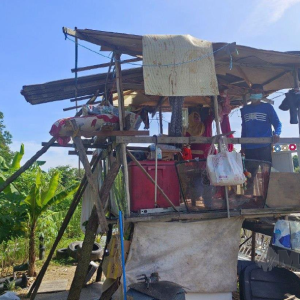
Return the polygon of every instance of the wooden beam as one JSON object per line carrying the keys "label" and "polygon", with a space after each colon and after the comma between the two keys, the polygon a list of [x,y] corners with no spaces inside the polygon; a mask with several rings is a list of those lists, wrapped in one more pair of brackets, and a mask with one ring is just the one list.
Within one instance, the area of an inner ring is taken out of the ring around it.
{"label": "wooden beam", "polygon": [[19,169],[8,178],[6,180],[0,187],[0,192],[1,192],[11,183],[16,179],[24,172],[43,154],[49,149],[56,140],[55,136],[54,138],[53,136],[46,144],[45,146],[44,146]]}
{"label": "wooden beam", "polygon": [[268,84],[276,80],[277,79],[278,79],[288,73],[290,73],[290,70],[286,70],[277,75],[262,83],[263,86]]}
{"label": "wooden beam", "polygon": [[[158,136],[157,139],[158,143],[170,143],[187,144],[198,143],[203,144],[207,144],[212,142],[212,137],[178,137]],[[272,138],[227,138],[228,142],[234,144],[242,144],[246,143],[251,144],[261,144],[272,143]],[[136,137],[138,136],[133,137],[117,136],[115,141],[118,143],[155,143],[156,139],[155,137]],[[300,143],[300,138],[280,138],[279,144],[291,144],[291,143],[295,144]]]}
{"label": "wooden beam", "polygon": [[[163,214],[152,214],[140,216],[136,216],[133,214],[129,217],[125,217],[125,222],[152,222],[150,221],[157,222],[182,221],[195,221],[225,218],[227,217],[227,211],[220,211],[216,210],[216,211],[201,213],[193,213],[179,212],[181,213],[171,212]],[[265,217],[278,217],[291,214],[292,213],[300,213],[300,208],[294,208],[285,208],[271,209],[267,208],[257,209],[242,209],[238,211],[230,211],[230,217],[243,217],[246,219],[253,219]],[[116,221],[107,221],[110,223],[116,223]]]}
{"label": "wooden beam", "polygon": [[120,131],[116,131],[104,130],[102,131],[96,131],[92,132],[84,131],[79,131],[79,135],[87,138],[96,136],[99,137],[118,136],[149,136],[149,131],[147,130],[142,131],[136,130]]}
{"label": "wooden beam", "polygon": [[[85,105],[71,106],[73,107],[63,108],[63,111],[67,111],[79,108],[81,108],[86,105],[88,104],[83,104]],[[93,102],[93,104],[98,104],[102,102],[102,100],[98,101]]]}
{"label": "wooden beam", "polygon": [[[250,63],[234,62],[233,60],[233,66],[237,66],[253,68],[264,69],[270,68],[271,69],[280,69],[292,71],[293,70],[293,66],[291,65],[284,65],[267,63],[265,64],[254,64]],[[224,66],[228,66],[228,63],[226,62],[217,62],[216,65],[216,67],[226,65]]]}
{"label": "wooden beam", "polygon": [[122,74],[120,64],[120,60],[121,56],[120,54],[115,52],[114,55],[115,64],[116,74],[116,83],[118,96],[118,100],[119,116],[120,130],[122,131],[124,130],[125,120],[124,98],[123,92],[122,79]]}
{"label": "wooden beam", "polygon": [[[94,206],[90,217],[86,226],[85,238],[84,239],[79,260],[73,280],[71,286],[69,294],[67,299],[70,300],[79,299],[81,290],[84,284],[90,261],[90,255],[92,251],[93,245],[97,231],[99,222],[101,222]],[[105,207],[107,202],[109,198],[109,194],[115,179],[119,171],[120,165],[119,163],[115,162],[111,167],[102,185],[100,190],[99,197],[102,201],[103,208]]]}
{"label": "wooden beam", "polygon": [[[82,143],[80,136],[74,134],[73,139],[73,140],[76,146],[77,150],[79,154],[79,157],[84,167],[86,174],[88,182],[90,185],[92,189],[93,194],[93,198],[95,201],[95,205],[96,207],[99,220],[99,223],[101,230],[102,233],[106,232],[108,228],[107,225],[105,214],[102,205],[100,197],[99,197],[97,188],[95,185],[89,162],[85,153],[85,149]],[[73,128],[75,134],[78,130],[78,127],[75,120],[74,119],[70,121],[70,122]]]}
{"label": "wooden beam", "polygon": [[[109,67],[110,65],[110,63],[102,63],[104,64],[100,64],[89,66],[78,68],[77,67],[77,72],[85,71],[100,68]],[[119,63],[122,64],[123,64],[135,62],[142,61],[142,58],[134,58],[132,59],[124,60]],[[75,69],[71,69],[71,71],[73,74],[76,70]]]}
{"label": "wooden beam", "polygon": [[[86,104],[90,104],[94,103],[99,94],[99,90],[97,90],[92,98],[88,101],[87,102]],[[82,113],[82,109],[80,109],[75,115],[75,117],[77,117],[81,115]]]}
{"label": "wooden beam", "polygon": [[[125,115],[124,100],[123,89],[122,74],[121,70],[120,61],[121,56],[119,52],[114,52],[115,67],[116,73],[116,83],[117,87],[118,99],[119,118],[120,130],[122,131],[124,130],[125,122]],[[122,161],[123,167],[123,171],[125,182],[125,191],[127,203],[127,212],[125,212],[125,216],[130,214],[130,201],[129,182],[128,167],[127,162],[126,149],[126,145],[123,143],[121,143],[120,152],[121,150]]]}
{"label": "wooden beam", "polygon": [[251,88],[252,84],[251,82],[243,70],[241,66],[238,66],[236,67],[240,74],[240,75],[245,81],[250,88]]}
{"label": "wooden beam", "polygon": [[[79,155],[77,151],[68,151],[68,154],[71,155],[77,155],[78,156]],[[86,155],[93,155],[94,151],[85,151]]]}
{"label": "wooden beam", "polygon": [[86,96],[75,98],[70,99],[70,102],[74,102],[84,100],[89,99],[94,96],[92,95],[88,95]]}

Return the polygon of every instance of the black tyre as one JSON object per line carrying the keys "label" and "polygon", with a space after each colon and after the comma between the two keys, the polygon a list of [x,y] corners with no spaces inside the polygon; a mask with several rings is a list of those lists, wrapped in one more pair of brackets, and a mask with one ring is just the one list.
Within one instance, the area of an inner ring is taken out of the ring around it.
{"label": "black tyre", "polygon": [[67,252],[71,257],[77,260],[78,258],[78,251],[81,247],[82,249],[82,243],[84,242],[80,241],[78,241],[70,243],[68,247]]}
{"label": "black tyre", "polygon": [[59,259],[64,259],[68,257],[69,256],[68,252],[68,248],[60,248],[62,249],[57,249],[56,254],[56,258]]}
{"label": "black tyre", "polygon": [[103,254],[104,250],[100,244],[95,242],[93,245],[93,249],[92,251],[90,260],[93,261],[99,260],[102,259]]}

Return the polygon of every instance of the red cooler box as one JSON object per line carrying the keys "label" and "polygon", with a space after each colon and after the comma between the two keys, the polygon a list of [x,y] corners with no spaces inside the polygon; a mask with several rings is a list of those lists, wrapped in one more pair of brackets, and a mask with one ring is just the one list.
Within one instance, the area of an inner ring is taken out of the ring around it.
{"label": "red cooler box", "polygon": [[[128,165],[129,177],[129,183],[131,203],[131,211],[137,211],[141,209],[146,209],[155,208],[155,186],[134,162],[130,162]],[[158,161],[157,178],[157,183],[162,189],[176,207],[180,205],[180,191],[178,178],[176,173],[175,162],[173,161]],[[140,161],[141,164],[151,177],[155,180],[155,161]],[[162,195],[158,189],[157,191],[157,203],[159,208],[166,208],[171,206],[167,200]]]}

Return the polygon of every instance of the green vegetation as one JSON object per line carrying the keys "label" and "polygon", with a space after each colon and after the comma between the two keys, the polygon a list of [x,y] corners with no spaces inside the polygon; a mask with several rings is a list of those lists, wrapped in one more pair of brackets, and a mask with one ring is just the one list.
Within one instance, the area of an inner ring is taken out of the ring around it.
{"label": "green vegetation", "polygon": [[[61,166],[51,169],[47,172],[42,171],[40,167],[44,162],[37,161],[33,165],[2,192],[0,194],[0,277],[5,276],[12,273],[12,266],[20,264],[29,261],[31,266],[29,272],[31,276],[35,271],[35,249],[37,249],[39,241],[37,237],[42,233],[45,238],[45,248],[49,251],[72,200],[75,192],[81,179],[77,170],[68,166]],[[20,167],[21,161],[26,150],[22,144],[19,151],[14,153],[10,150],[9,146],[12,140],[11,134],[5,130],[4,117],[0,111],[0,185]],[[83,239],[83,235],[80,226],[81,205],[76,210],[64,235],[58,247],[64,247],[74,240]]]}

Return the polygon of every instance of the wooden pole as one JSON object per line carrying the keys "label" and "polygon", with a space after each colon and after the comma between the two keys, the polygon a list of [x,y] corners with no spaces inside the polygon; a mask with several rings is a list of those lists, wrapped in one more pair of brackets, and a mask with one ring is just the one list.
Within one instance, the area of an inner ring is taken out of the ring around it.
{"label": "wooden pole", "polygon": [[85,149],[81,140],[80,136],[77,136],[76,133],[79,130],[75,120],[73,119],[71,122],[75,135],[73,136],[73,140],[76,146],[79,156],[80,159],[84,167],[86,174],[86,175],[88,182],[92,188],[93,193],[93,197],[95,200],[95,204],[97,212],[99,219],[99,223],[101,230],[102,233],[106,232],[108,228],[107,225],[106,219],[103,207],[101,203],[101,198],[99,197],[98,190],[95,185],[93,178],[93,174],[92,174],[88,159],[85,152]]}
{"label": "wooden pole", "polygon": [[0,192],[1,192],[11,183],[16,179],[33,164],[41,155],[45,153],[56,140],[56,138],[54,137],[50,139],[45,146],[43,146],[41,150],[40,150],[30,159],[18,170],[13,174],[4,182],[0,188]]}
{"label": "wooden pole", "polygon": [[[118,97],[119,120],[120,126],[120,131],[124,131],[125,121],[125,117],[124,100],[122,82],[122,76],[120,62],[120,54],[116,52],[114,54],[115,63],[116,75],[116,81]],[[122,143],[121,144],[121,153],[123,168],[125,183],[125,189],[127,204],[127,212],[125,212],[126,216],[130,216],[130,201],[129,182],[128,169],[126,153],[126,144]]]}
{"label": "wooden pole", "polygon": [[[27,295],[28,298],[31,294],[33,292],[32,296],[31,296],[30,300],[34,300],[43,278],[46,271],[52,258],[56,248],[62,237],[64,233],[64,232],[68,225],[72,216],[73,216],[74,212],[78,205],[87,185],[87,181],[86,174],[82,179],[79,187],[75,195],[67,213],[60,228],[56,238],[53,244],[46,261],[45,262],[36,279],[32,285]],[[92,168],[92,172],[94,171],[100,159],[100,154],[99,156],[92,159],[91,164]]]}
{"label": "wooden pole", "polygon": [[163,133],[163,123],[162,112],[162,108],[160,105],[159,110],[159,118],[160,132],[161,136]]}
{"label": "wooden pole", "polygon": [[[104,63],[102,64],[92,65],[90,66],[82,67],[75,69],[71,69],[72,74],[73,73],[77,71],[78,72],[90,70],[98,68],[110,67],[110,63]],[[137,57],[137,58],[130,59],[121,61],[120,64],[123,64],[135,62],[142,61],[142,58]]]}
{"label": "wooden pole", "polygon": [[[298,69],[296,66],[294,69],[294,87],[297,89],[299,89],[299,82]],[[299,134],[299,138],[300,136],[300,107],[298,107],[298,118]],[[297,150],[298,160],[300,163],[300,143],[297,144]]]}
{"label": "wooden pole", "polygon": [[256,240],[256,234],[253,230],[252,232],[252,236],[251,251],[251,261],[255,261],[255,256]]}
{"label": "wooden pole", "polygon": [[[217,135],[219,135],[221,134],[220,123],[218,108],[218,101],[217,96],[213,96],[214,106],[215,121],[216,125]],[[226,201],[227,213],[228,218],[230,218],[229,204],[228,193],[228,187],[226,186],[224,187],[225,191],[225,197]],[[219,147],[219,151],[221,151],[221,145],[219,141],[218,143]]]}
{"label": "wooden pole", "polygon": [[[147,177],[154,185],[155,183],[155,181],[153,179],[147,172],[143,167],[137,160],[130,152],[131,151],[126,150],[129,156],[136,164]],[[163,196],[170,204],[174,209],[174,210],[178,212],[178,211],[172,202],[160,187],[157,185],[158,190],[160,191]]]}
{"label": "wooden pole", "polygon": [[[78,263],[74,277],[72,283],[69,294],[67,300],[77,300],[80,298],[80,294],[85,281],[86,275],[88,271],[88,267],[90,262],[90,255],[92,251],[93,245],[97,231],[100,220],[97,211],[96,207],[94,206],[86,227],[85,236],[82,246]],[[102,201],[101,205],[105,206],[106,203],[109,197],[109,194],[114,181],[119,171],[120,165],[118,162],[114,162],[106,177],[100,190],[100,197],[99,197]]]}
{"label": "wooden pole", "polygon": [[118,97],[118,101],[119,117],[120,131],[122,131],[124,130],[125,122],[125,117],[124,100],[122,82],[122,76],[120,62],[120,54],[116,52],[114,54],[115,63],[116,75],[116,82]]}

